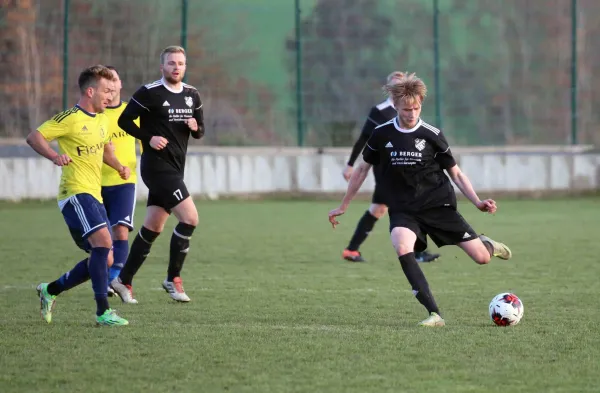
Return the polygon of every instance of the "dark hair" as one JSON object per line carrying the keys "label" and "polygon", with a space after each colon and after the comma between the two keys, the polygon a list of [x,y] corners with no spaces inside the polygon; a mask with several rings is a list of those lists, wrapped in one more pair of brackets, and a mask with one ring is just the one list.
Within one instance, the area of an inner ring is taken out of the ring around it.
{"label": "dark hair", "polygon": [[78,84],[82,94],[88,87],[95,87],[97,83],[100,79],[106,79],[110,81],[114,80],[113,74],[108,67],[101,65],[96,65],[83,70],[81,73],[78,80]]}

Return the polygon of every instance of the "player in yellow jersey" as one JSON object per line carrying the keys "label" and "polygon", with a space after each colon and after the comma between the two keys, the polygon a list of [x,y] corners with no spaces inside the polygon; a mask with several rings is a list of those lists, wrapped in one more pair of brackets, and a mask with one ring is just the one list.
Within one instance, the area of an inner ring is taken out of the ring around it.
{"label": "player in yellow jersey", "polygon": [[[117,277],[125,264],[128,254],[128,240],[129,232],[133,229],[133,225],[136,196],[136,139],[121,129],[117,124],[119,117],[125,108],[127,103],[121,100],[121,94],[122,84],[117,70],[111,66],[106,66],[113,73],[115,88],[112,98],[106,109],[105,113],[109,120],[109,131],[111,142],[115,149],[115,155],[122,164],[130,168],[131,174],[129,178],[125,180],[121,178],[117,172],[107,164],[103,164],[102,177],[102,196],[112,231],[114,261],[108,272],[108,284]],[[108,291],[110,296],[114,291],[109,286]]]}
{"label": "player in yellow jersey", "polygon": [[[101,196],[102,166],[104,161],[124,179],[129,179],[130,169],[119,162],[110,143],[109,126],[107,116],[103,113],[112,98],[114,87],[113,76],[110,70],[103,66],[99,65],[85,69],[79,76],[80,99],[75,107],[56,115],[27,136],[27,143],[39,154],[62,168],[62,172],[58,195],[58,204],[71,234],[77,245],[91,254],[54,282],[38,284],[37,289],[41,304],[41,315],[49,324],[52,319],[52,311],[57,295],[91,279],[97,307],[96,314],[96,324],[111,326],[127,325],[128,321],[118,316],[109,306],[107,298],[107,283],[108,267],[112,262],[112,243],[111,234],[108,229],[108,220]],[[58,153],[50,146],[49,141],[57,140],[59,149]]]}

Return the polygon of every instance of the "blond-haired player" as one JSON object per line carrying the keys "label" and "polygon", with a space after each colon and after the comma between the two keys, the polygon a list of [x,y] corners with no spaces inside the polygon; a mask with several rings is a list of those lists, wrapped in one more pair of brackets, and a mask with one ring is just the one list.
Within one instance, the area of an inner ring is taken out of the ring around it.
{"label": "blond-haired player", "polygon": [[[374,171],[375,185],[375,189],[373,194],[371,204],[368,209],[363,215],[357,224],[355,231],[348,245],[342,252],[342,257],[347,260],[353,262],[363,262],[365,261],[359,249],[363,242],[365,241],[379,219],[386,214],[387,208],[381,188],[377,185],[380,175],[379,171]],[[342,176],[348,181],[352,174],[354,165],[359,155],[365,147],[366,143],[371,136],[375,128],[380,125],[398,116],[390,95],[386,100],[372,107],[369,112],[360,134],[353,147],[345,169]],[[425,250],[421,252],[415,252],[415,256],[418,262],[431,262],[437,259],[441,255],[437,254],[431,254]],[[403,77],[403,72],[396,71],[389,74],[386,79],[386,83],[390,83]]]}
{"label": "blond-haired player", "polygon": [[457,165],[444,135],[439,129],[420,119],[421,108],[427,92],[424,82],[413,73],[404,73],[401,78],[395,79],[385,86],[385,91],[391,98],[398,114],[395,118],[381,125],[375,129],[363,153],[364,160],[354,172],[350,179],[347,192],[340,206],[329,213],[329,220],[334,227],[339,224],[335,217],[342,215],[366,178],[371,167],[381,171],[380,184],[387,203],[390,222],[391,241],[396,251],[403,270],[417,299],[428,311],[429,317],[419,324],[426,326],[445,326],[426,279],[415,258],[414,252],[425,249],[428,235],[439,247],[447,245],[459,245],[477,264],[487,264],[493,255],[502,259],[511,259],[511,251],[507,246],[484,236],[479,236],[457,211],[456,196],[450,179],[481,212],[495,213],[497,208],[495,201],[490,199],[482,200],[478,197],[468,178]]}

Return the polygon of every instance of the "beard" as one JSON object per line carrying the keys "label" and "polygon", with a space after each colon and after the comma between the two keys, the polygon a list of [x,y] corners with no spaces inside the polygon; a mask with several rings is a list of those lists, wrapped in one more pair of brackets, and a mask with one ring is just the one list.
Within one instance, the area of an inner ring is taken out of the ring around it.
{"label": "beard", "polygon": [[164,79],[168,82],[172,84],[176,84],[182,81],[183,77],[183,76],[181,73],[178,77],[178,79],[176,79],[172,76],[163,74]]}

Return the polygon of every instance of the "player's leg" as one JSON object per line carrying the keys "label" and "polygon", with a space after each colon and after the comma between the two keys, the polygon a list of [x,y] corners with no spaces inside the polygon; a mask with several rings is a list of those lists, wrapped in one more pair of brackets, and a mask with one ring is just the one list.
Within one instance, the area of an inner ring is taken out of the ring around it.
{"label": "player's leg", "polygon": [[90,253],[89,257],[77,263],[73,269],[49,284],[40,284],[37,289],[41,299],[42,315],[47,322],[51,323],[53,303],[57,295],[82,283],[91,278],[97,305],[97,316],[110,312],[112,324],[127,324],[125,320],[115,315],[109,310],[106,292],[106,285],[108,265],[112,262],[112,254],[111,250],[112,244],[110,233],[107,228],[108,222],[104,208],[95,198],[88,194],[79,194],[68,199],[62,206],[62,212],[73,239],[80,248]]}
{"label": "player's leg", "polygon": [[126,262],[129,249],[128,239],[129,233],[133,228],[136,197],[136,189],[135,184],[122,184],[122,185],[103,187],[102,191],[102,195],[111,227],[112,231],[114,262],[109,270],[108,281],[109,283],[118,277]]}
{"label": "player's leg", "polygon": [[133,241],[125,265],[117,278],[111,281],[110,285],[119,296],[124,303],[136,304],[137,302],[133,295],[132,284],[133,278],[144,262],[149,254],[153,243],[162,231],[170,213],[162,207],[157,205],[159,203],[159,198],[150,192],[148,199],[147,213],[143,225]]}
{"label": "player's leg", "polygon": [[417,299],[427,310],[429,314],[428,318],[420,323],[422,326],[444,326],[445,322],[440,315],[439,309],[431,292],[427,281],[414,255],[415,247],[415,242],[419,245],[418,249],[424,249],[426,246],[425,239],[418,238],[418,234],[422,237],[418,224],[408,216],[404,215],[390,215],[391,240],[397,254],[403,271],[412,288],[413,293]]}
{"label": "player's leg", "polygon": [[493,240],[488,237],[482,235],[478,236],[476,232],[455,208],[451,207],[441,207],[436,209],[431,209],[420,217],[426,230],[432,239],[440,247],[446,245],[457,245],[461,248],[478,264],[487,264],[492,255],[502,259],[510,259],[512,254],[509,248],[504,244]]}
{"label": "player's leg", "polygon": [[97,306],[96,317],[97,325],[116,326],[128,325],[128,321],[118,316],[110,307],[108,303],[107,292],[107,287],[109,258],[112,258],[112,241],[111,234],[108,228],[108,218],[107,225],[94,232],[87,237],[91,247],[88,267]]}
{"label": "player's leg", "polygon": [[458,246],[464,250],[477,264],[487,264],[493,256],[506,260],[510,259],[512,257],[512,253],[508,246],[503,243],[493,240],[486,236],[482,235],[471,240],[459,243]]}
{"label": "player's leg", "polygon": [[179,222],[175,228],[171,237],[169,263],[167,273],[167,278],[163,283],[163,287],[175,301],[186,302],[191,300],[184,291],[181,276],[181,271],[190,247],[190,240],[198,223],[198,211],[183,182],[178,188],[181,192],[182,200],[177,205],[173,206],[172,210]]}
{"label": "player's leg", "polygon": [[344,249],[342,256],[345,260],[352,262],[365,262],[359,250],[361,245],[365,241],[379,219],[387,213],[387,207],[383,202],[382,190],[376,184],[372,199],[372,203],[369,208],[360,219],[353,235],[346,249]]}

